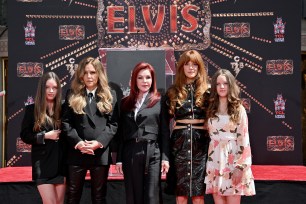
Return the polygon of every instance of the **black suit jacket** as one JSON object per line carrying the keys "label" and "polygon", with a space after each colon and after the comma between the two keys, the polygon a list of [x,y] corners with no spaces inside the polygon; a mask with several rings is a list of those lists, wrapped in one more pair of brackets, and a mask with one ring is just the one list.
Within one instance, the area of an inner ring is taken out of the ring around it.
{"label": "black suit jacket", "polygon": [[149,98],[150,94],[148,94],[144,102],[137,113],[135,121],[134,116],[134,111],[126,111],[120,110],[120,118],[118,139],[120,143],[116,162],[122,162],[122,154],[125,154],[122,151],[122,147],[124,143],[132,139],[138,138],[142,138],[149,139],[156,138],[156,141],[160,143],[162,159],[168,161],[169,153],[169,141],[170,137],[169,132],[162,132],[161,126],[165,123],[165,118],[163,118],[164,106],[161,105],[164,99],[163,98],[152,107],[148,109],[149,102]]}
{"label": "black suit jacket", "polygon": [[64,141],[61,133],[58,143],[53,140],[44,140],[44,133],[53,130],[53,125],[48,125],[41,127],[41,131],[37,132],[33,131],[34,123],[35,122],[34,115],[34,104],[28,106],[26,106],[25,110],[25,114],[22,123],[20,136],[23,141],[24,142],[32,145],[31,149],[32,171],[32,176],[34,180],[44,178],[52,178],[59,175],[65,175],[64,156]]}
{"label": "black suit jacket", "polygon": [[[68,147],[67,151],[68,153],[67,157],[67,161],[69,165],[109,165],[111,162],[109,147],[109,143],[110,143],[117,130],[117,121],[118,115],[116,95],[114,91],[111,92],[113,97],[113,111],[108,114],[102,113],[98,110],[96,106],[96,102],[100,99],[96,96],[94,101],[90,105],[87,100],[87,104],[84,110],[85,114],[76,114],[73,110],[68,104],[69,90],[67,93],[64,109],[63,118],[63,130],[65,135],[67,139]],[[85,141],[86,140],[96,140],[102,144],[104,148],[95,149],[95,155],[82,154],[78,149],[75,149],[76,144],[81,141]]]}

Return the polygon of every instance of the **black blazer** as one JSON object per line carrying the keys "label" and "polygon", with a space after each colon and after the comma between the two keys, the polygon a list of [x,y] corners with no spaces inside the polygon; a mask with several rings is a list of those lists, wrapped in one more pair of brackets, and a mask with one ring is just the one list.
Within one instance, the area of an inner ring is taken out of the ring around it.
{"label": "black blazer", "polygon": [[150,94],[148,94],[144,102],[137,113],[135,121],[134,116],[134,111],[126,111],[120,110],[120,118],[118,140],[120,144],[116,162],[122,162],[121,156],[125,153],[121,151],[123,150],[122,145],[132,139],[138,138],[149,139],[156,138],[156,141],[160,143],[162,158],[162,160],[168,160],[169,154],[169,145],[170,133],[161,131],[161,126],[165,121],[162,116],[164,110],[161,104],[164,99],[163,98],[152,107],[148,109],[149,102],[149,98]]}
{"label": "black blazer", "polygon": [[44,140],[44,133],[53,130],[53,126],[50,125],[42,127],[40,132],[33,131],[34,123],[35,122],[34,115],[34,104],[26,106],[25,110],[25,114],[22,122],[20,135],[23,142],[27,143],[32,145],[31,149],[32,171],[32,177],[34,180],[38,179],[47,178],[51,178],[55,177],[59,175],[65,175],[64,160],[64,141],[61,133],[58,142],[51,140]]}
{"label": "black blazer", "polygon": [[[92,104],[87,103],[86,107],[84,109],[85,114],[76,114],[73,110],[68,103],[69,92],[68,90],[66,97],[63,113],[63,119],[62,121],[64,134],[67,139],[67,145],[68,143],[67,152],[67,161],[69,165],[109,165],[111,162],[109,147],[109,143],[110,143],[117,130],[117,121],[118,117],[117,102],[115,91],[111,91],[113,99],[113,110],[110,114],[101,113],[96,106],[96,102],[100,100],[96,95],[95,100],[96,101],[92,101]],[[75,145],[79,142],[86,140],[96,140],[102,144],[104,148],[95,149],[95,155],[82,154],[78,149],[75,149]]]}

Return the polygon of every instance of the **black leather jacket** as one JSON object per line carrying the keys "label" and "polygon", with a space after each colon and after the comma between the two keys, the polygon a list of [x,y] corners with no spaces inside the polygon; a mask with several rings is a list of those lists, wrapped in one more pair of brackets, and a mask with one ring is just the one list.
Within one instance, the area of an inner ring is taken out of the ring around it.
{"label": "black leather jacket", "polygon": [[204,94],[204,98],[205,102],[203,107],[198,107],[195,105],[194,96],[194,89],[193,84],[189,84],[185,86],[188,92],[187,98],[184,102],[180,108],[177,104],[177,107],[174,118],[175,120],[188,119],[205,119],[206,117],[206,110],[208,107],[208,100],[209,92],[205,92]]}

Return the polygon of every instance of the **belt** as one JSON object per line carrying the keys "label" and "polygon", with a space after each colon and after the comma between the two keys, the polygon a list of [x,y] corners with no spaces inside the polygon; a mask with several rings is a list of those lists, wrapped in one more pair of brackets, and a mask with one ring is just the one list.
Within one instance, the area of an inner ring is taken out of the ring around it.
{"label": "belt", "polygon": [[128,142],[136,142],[134,143],[146,142],[150,143],[152,140],[153,142],[153,140],[141,138],[133,138],[127,141]]}
{"label": "belt", "polygon": [[136,137],[135,139],[135,137],[125,140],[124,143],[128,143],[132,142],[136,143],[143,142],[149,142],[147,143],[155,142],[157,139],[157,135],[151,135],[147,137]]}
{"label": "belt", "polygon": [[187,128],[200,129],[205,129],[204,126],[204,122],[196,123],[186,123],[176,122],[175,127],[174,125],[174,129],[183,129]]}
{"label": "belt", "polygon": [[203,119],[176,119],[175,122],[177,123],[192,124],[200,123],[204,123],[206,121]]}

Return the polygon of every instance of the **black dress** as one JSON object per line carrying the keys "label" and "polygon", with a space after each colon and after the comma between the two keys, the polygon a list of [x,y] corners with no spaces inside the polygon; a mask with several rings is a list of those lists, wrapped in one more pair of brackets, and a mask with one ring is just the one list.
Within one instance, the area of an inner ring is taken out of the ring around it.
{"label": "black dress", "polygon": [[[209,141],[210,141],[207,130],[191,128],[193,127],[189,125],[185,128],[179,129],[174,129],[171,135],[170,142],[170,167],[167,179],[168,188],[165,191],[169,193],[174,190],[176,196],[203,196],[205,192],[204,175],[205,177],[206,164]],[[183,102],[182,106],[178,106],[174,115],[174,121],[185,119],[206,119],[206,114],[207,102],[204,103],[204,107],[196,107],[194,99],[194,90],[193,85],[185,85],[188,92],[187,99]],[[208,98],[208,93],[205,93],[205,98]],[[181,125],[183,124],[176,123],[176,125]],[[204,125],[203,123],[198,125]]]}
{"label": "black dress", "polygon": [[50,140],[44,140],[44,133],[53,130],[53,126],[49,125],[43,126],[40,132],[33,131],[34,123],[35,122],[34,115],[34,106],[33,104],[26,107],[25,112],[24,118],[23,118],[20,136],[23,141],[24,142],[32,145],[31,151],[32,169],[32,177],[36,184],[60,184],[64,183],[65,170],[64,159],[64,142],[62,136],[58,141]]}

